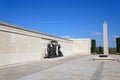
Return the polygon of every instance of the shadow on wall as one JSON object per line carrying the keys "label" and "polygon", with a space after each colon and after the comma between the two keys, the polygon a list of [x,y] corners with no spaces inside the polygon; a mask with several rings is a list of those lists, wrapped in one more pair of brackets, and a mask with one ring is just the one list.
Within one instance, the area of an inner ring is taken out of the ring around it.
{"label": "shadow on wall", "polygon": [[51,40],[47,46],[47,53],[44,58],[48,58],[61,57],[63,56],[62,52],[60,51],[61,45],[59,44],[58,43],[56,40]]}

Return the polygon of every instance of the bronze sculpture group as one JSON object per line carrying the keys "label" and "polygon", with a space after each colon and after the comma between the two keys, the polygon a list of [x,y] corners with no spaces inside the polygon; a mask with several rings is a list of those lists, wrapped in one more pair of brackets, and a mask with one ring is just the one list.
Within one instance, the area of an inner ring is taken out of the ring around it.
{"label": "bronze sculpture group", "polygon": [[46,58],[51,58],[58,57],[62,57],[63,55],[61,51],[60,52],[61,45],[59,44],[58,43],[56,40],[51,40],[49,44],[47,46],[47,53]]}

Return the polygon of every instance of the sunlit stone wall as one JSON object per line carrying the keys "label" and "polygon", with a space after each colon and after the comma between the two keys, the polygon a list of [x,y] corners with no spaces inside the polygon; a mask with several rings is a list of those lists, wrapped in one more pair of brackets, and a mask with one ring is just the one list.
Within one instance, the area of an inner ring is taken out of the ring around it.
{"label": "sunlit stone wall", "polygon": [[86,39],[72,39],[73,41],[73,51],[74,55],[90,55],[91,53],[90,45],[91,43],[90,39],[84,38]]}
{"label": "sunlit stone wall", "polygon": [[0,23],[0,66],[5,65],[19,63],[30,61],[34,61],[37,60],[42,61],[47,53],[47,44],[52,40],[56,40],[59,42],[57,43],[61,45],[61,50],[64,56],[79,55],[89,55],[90,53],[90,39],[67,39],[51,35],[39,32],[24,28],[18,26],[5,23],[1,22]]}
{"label": "sunlit stone wall", "polygon": [[43,33],[39,32],[38,32],[24,28],[9,24],[1,22],[0,23],[0,66],[5,65],[11,64],[24,62],[28,61],[39,60],[39,61],[43,60],[45,55],[47,52],[47,44],[48,44],[50,40],[57,40],[60,45],[61,43],[61,51],[62,51],[64,56],[69,56],[73,54],[72,50],[72,46],[73,42],[74,41],[58,37]]}

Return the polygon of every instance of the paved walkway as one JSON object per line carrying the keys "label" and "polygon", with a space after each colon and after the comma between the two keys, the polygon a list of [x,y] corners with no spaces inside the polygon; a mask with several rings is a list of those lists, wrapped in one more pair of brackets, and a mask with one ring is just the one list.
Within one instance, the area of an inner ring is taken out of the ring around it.
{"label": "paved walkway", "polygon": [[0,68],[0,80],[119,80],[120,78],[120,56],[116,55],[118,56],[113,55],[110,57],[113,57],[117,59],[116,61],[93,61],[92,58],[96,56],[90,55],[92,56],[75,56],[64,58],[65,57],[61,58],[47,59],[47,60],[40,62],[35,62],[27,64],[15,66],[13,66],[5,68]]}

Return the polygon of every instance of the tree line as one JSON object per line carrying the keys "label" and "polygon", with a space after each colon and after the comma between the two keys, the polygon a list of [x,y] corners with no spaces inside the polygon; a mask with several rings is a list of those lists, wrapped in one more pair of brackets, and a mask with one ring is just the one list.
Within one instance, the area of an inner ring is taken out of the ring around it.
{"label": "tree line", "polygon": [[[91,54],[103,54],[104,52],[103,51],[103,47],[101,46],[96,47],[96,40],[94,39],[92,40],[91,41]],[[120,38],[116,38],[116,48],[110,48],[109,46],[109,54],[120,54]]]}

